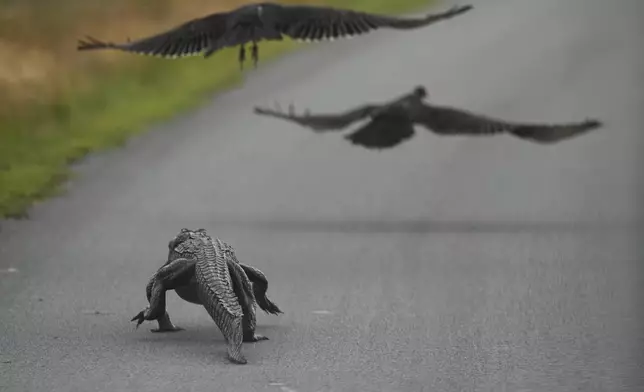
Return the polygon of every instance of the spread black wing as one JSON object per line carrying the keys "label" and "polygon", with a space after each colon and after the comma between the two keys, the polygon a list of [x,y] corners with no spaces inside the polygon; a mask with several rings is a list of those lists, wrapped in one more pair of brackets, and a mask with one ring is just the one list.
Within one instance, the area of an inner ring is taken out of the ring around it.
{"label": "spread black wing", "polygon": [[299,6],[281,6],[275,16],[276,30],[290,38],[302,40],[311,40],[332,39],[363,34],[380,28],[411,29],[422,27],[463,14],[473,8],[471,5],[463,6],[456,6],[442,13],[430,14],[422,18],[400,18],[357,11],[317,6],[297,5]]}
{"label": "spread black wing", "polygon": [[600,127],[604,124],[600,121],[595,119],[587,119],[581,122],[559,123],[529,123],[511,122],[448,107],[425,106],[413,115],[413,122],[423,126],[439,135],[477,135],[482,136],[509,133],[517,137],[538,143],[547,144],[554,143],[580,135]]}
{"label": "spread black wing", "polygon": [[172,58],[198,55],[207,50],[211,52],[222,47],[234,45],[236,42],[227,42],[223,39],[226,32],[226,19],[230,13],[219,13],[192,20],[167,31],[159,34],[138,40],[125,43],[117,43],[101,41],[89,36],[84,40],[79,40],[78,50],[114,49],[133,53]]}
{"label": "spread black wing", "polygon": [[353,123],[362,119],[366,118],[373,112],[379,108],[379,106],[373,105],[365,105],[337,114],[310,114],[306,112],[302,115],[296,115],[292,106],[288,114],[278,109],[272,110],[267,108],[255,107],[254,112],[257,114],[269,116],[278,118],[297,123],[302,126],[311,128],[317,131],[332,131],[341,130]]}
{"label": "spread black wing", "polygon": [[414,136],[414,125],[406,116],[385,114],[376,116],[373,120],[366,124],[362,127],[346,136],[345,139],[356,145],[364,147],[368,149],[384,149],[391,148],[398,145]]}

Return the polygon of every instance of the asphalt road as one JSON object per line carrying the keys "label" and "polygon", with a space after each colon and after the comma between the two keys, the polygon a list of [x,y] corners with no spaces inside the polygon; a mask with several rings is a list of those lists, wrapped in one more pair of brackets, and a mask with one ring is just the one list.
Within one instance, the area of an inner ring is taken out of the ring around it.
{"label": "asphalt road", "polygon": [[[639,173],[644,145],[644,45],[644,3],[640,0],[480,0],[469,14],[416,32],[382,32],[357,39],[317,45],[273,63],[263,63],[243,87],[218,97],[203,109],[160,126],[118,150],[96,155],[79,166],[79,177],[70,186],[68,194],[33,208],[31,220],[2,222],[0,237],[0,391],[300,391],[509,391],[644,391],[642,246],[643,186]],[[286,313],[279,317],[260,314],[258,331],[271,340],[243,347],[250,364],[241,367],[227,363],[221,334],[202,307],[181,302],[173,292],[168,295],[170,317],[187,331],[171,334],[152,334],[152,322],[136,331],[129,319],[146,305],[143,287],[166,255],[168,240],[183,226],[205,228],[236,247],[239,258],[263,270],[269,278],[269,295]],[[419,84],[426,85],[433,101],[516,120],[576,121],[587,117],[600,117],[608,126],[596,132],[555,146],[539,146],[506,136],[485,139],[439,138],[421,130],[415,139],[385,153],[353,148],[338,135],[317,135],[297,126],[252,114],[252,106],[293,102],[316,111],[342,110],[367,101],[389,100]]]}

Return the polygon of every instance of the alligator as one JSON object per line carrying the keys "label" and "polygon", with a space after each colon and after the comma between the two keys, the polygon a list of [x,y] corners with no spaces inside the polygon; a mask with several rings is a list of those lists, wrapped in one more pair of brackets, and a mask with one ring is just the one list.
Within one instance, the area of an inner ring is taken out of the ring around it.
{"label": "alligator", "polygon": [[167,260],[150,279],[146,287],[146,295],[149,305],[130,321],[137,321],[136,328],[145,321],[157,320],[158,328],[152,332],[174,332],[184,330],[173,324],[166,309],[166,291],[173,290],[185,301],[203,306],[221,331],[228,345],[228,357],[231,362],[246,365],[247,361],[241,351],[242,342],[256,342],[269,339],[255,332],[256,326],[256,304],[267,313],[276,315],[284,312],[266,296],[268,284],[266,277],[259,269],[239,262],[233,247],[217,238],[213,239],[204,229],[191,230],[184,227],[168,244],[169,252]]}

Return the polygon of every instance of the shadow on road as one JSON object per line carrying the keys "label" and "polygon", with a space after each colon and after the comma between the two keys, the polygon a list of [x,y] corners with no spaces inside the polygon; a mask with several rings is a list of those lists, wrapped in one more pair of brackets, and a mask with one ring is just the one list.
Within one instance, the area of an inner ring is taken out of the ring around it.
{"label": "shadow on road", "polygon": [[[207,342],[217,345],[222,344],[225,348],[225,342],[220,330],[211,320],[206,319],[205,321],[200,321],[199,324],[189,324],[183,331],[167,333],[154,333],[149,330],[157,326],[151,324],[147,326],[148,328],[135,331],[130,337],[132,342],[143,343],[168,343],[192,345],[201,345]],[[284,325],[267,323],[263,320],[257,327],[257,333],[263,334],[269,336],[269,340],[276,340],[282,336],[279,335],[287,335],[294,325]]]}

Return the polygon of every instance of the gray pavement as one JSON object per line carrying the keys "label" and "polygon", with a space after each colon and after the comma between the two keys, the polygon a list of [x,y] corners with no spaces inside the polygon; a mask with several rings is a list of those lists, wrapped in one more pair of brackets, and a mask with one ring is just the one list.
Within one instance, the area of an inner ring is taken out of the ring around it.
{"label": "gray pavement", "polygon": [[[66,195],[35,206],[30,220],[0,223],[0,391],[284,391],[509,391],[644,391],[642,272],[642,168],[644,89],[644,2],[637,0],[480,0],[469,14],[414,32],[381,32],[357,39],[314,45],[274,63],[263,63],[243,87],[220,96],[200,110],[158,126],[121,149],[94,155],[78,167],[79,174]],[[243,347],[250,364],[240,367],[227,363],[221,334],[202,307],[181,302],[173,292],[167,296],[170,315],[186,332],[153,335],[151,322],[136,331],[128,320],[145,305],[144,285],[166,255],[166,242],[183,226],[205,228],[233,245],[241,259],[260,268],[269,276],[269,295],[286,313],[280,317],[259,314],[258,331],[271,340]],[[608,126],[596,132],[555,146],[539,146],[506,136],[485,139],[440,138],[420,129],[417,137],[395,149],[377,153],[352,146],[336,134],[318,135],[292,124],[254,115],[251,107],[279,101],[322,111],[342,110],[367,101],[384,101],[408,91],[418,83],[428,87],[431,100],[509,119],[537,121],[572,121],[599,116]]]}

